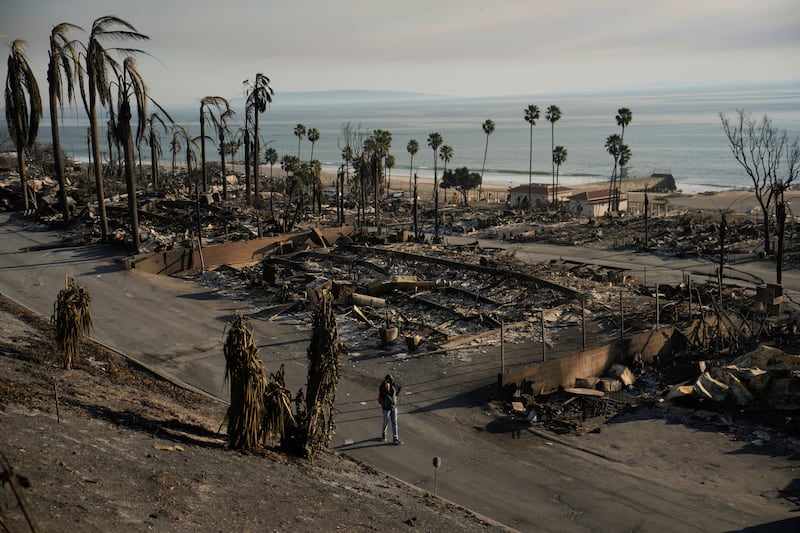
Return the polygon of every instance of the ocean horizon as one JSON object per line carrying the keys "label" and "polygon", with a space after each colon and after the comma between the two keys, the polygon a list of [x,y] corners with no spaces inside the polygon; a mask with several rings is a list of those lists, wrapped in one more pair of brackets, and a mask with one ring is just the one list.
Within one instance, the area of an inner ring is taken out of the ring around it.
{"label": "ocean horizon", "polygon": [[[672,88],[555,95],[460,98],[405,93],[349,91],[275,95],[272,105],[260,118],[260,131],[264,144],[277,150],[279,155],[298,155],[298,139],[293,132],[297,123],[321,132],[312,152],[326,170],[334,170],[342,164],[343,123],[366,133],[381,129],[392,133],[391,153],[397,162],[391,171],[392,189],[407,188],[410,175],[410,156],[405,149],[409,139],[415,138],[421,147],[414,158],[414,171],[421,177],[434,177],[433,151],[427,145],[428,134],[438,132],[454,152],[447,168],[465,167],[480,174],[487,138],[481,127],[486,119],[495,121],[495,131],[488,138],[484,176],[484,183],[511,186],[528,183],[530,126],[524,119],[525,108],[532,103],[540,108],[541,117],[533,129],[533,183],[551,182],[551,124],[544,119],[548,105],[558,105],[563,116],[553,126],[554,144],[566,147],[569,156],[559,171],[560,183],[566,186],[606,180],[612,173],[613,161],[603,148],[608,135],[621,132],[614,119],[618,109],[625,106],[634,113],[624,137],[633,154],[627,171],[638,178],[656,173],[672,173],[679,189],[686,193],[751,188],[753,183],[735,160],[721,127],[720,112],[732,118],[742,108],[758,120],[766,114],[778,130],[787,130],[791,139],[800,135],[800,82],[737,87]],[[67,155],[79,161],[88,161],[87,122],[83,109],[66,109],[60,118],[62,147]],[[199,96],[195,104],[166,107],[174,121],[194,136],[199,135]],[[169,148],[171,133],[161,132],[161,164],[170,165],[172,158]],[[38,139],[43,145],[52,142],[47,111],[41,122]],[[242,126],[242,98],[231,101],[237,113],[230,125],[234,131]],[[307,161],[311,155],[311,143],[305,138],[300,140],[300,158]],[[208,161],[218,161],[216,146],[207,141]],[[142,160],[149,160],[149,148],[142,146]],[[445,164],[437,160],[439,176]],[[8,136],[3,122],[0,136]],[[177,161],[186,159],[179,153]]]}

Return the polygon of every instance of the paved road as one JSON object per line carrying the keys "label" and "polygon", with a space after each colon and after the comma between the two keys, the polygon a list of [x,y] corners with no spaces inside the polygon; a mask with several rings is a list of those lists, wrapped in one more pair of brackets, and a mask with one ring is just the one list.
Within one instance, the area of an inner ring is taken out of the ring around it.
{"label": "paved road", "polygon": [[[491,417],[477,409],[468,409],[472,391],[494,384],[497,368],[496,354],[489,349],[472,353],[450,353],[411,359],[378,351],[350,354],[337,395],[338,416],[335,447],[364,462],[431,492],[434,487],[433,456],[444,458],[437,480],[437,494],[522,531],[662,530],[732,530],[785,516],[763,516],[763,508],[717,494],[713,498],[680,479],[646,480],[630,468],[577,449],[548,442],[525,432],[518,440],[508,434],[483,431]],[[118,261],[126,253],[107,247],[55,248],[59,234],[20,224],[18,219],[0,212],[0,291],[48,317],[66,272],[91,292],[95,329],[93,337],[172,379],[221,398],[227,397],[222,382],[224,360],[222,354],[225,327],[235,312],[254,313],[247,302],[220,299],[215,293],[190,282],[124,270]],[[263,360],[271,371],[286,363],[289,389],[296,391],[305,380],[305,353],[310,332],[299,319],[270,322],[253,316],[251,320]],[[380,412],[374,400],[379,378],[392,371],[402,383],[401,436],[406,444],[400,447],[378,442]],[[524,254],[540,253],[526,247]],[[517,357],[536,357],[522,352]]]}

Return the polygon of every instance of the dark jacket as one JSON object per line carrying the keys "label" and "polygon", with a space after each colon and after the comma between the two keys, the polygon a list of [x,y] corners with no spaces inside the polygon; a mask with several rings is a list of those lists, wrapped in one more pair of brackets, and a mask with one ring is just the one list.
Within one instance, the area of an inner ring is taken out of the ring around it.
{"label": "dark jacket", "polygon": [[381,405],[382,409],[386,410],[390,410],[397,407],[397,396],[400,390],[399,386],[393,383],[390,386],[388,391],[384,388],[384,383],[381,383],[377,400]]}

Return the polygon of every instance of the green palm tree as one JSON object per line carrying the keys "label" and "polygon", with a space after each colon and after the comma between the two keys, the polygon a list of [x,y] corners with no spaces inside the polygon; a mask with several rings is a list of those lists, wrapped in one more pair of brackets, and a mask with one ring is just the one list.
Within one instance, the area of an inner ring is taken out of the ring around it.
{"label": "green palm tree", "polygon": [[310,161],[313,161],[313,153],[315,144],[319,141],[320,137],[319,131],[315,128],[311,128],[307,130],[307,137],[311,145],[311,152]]}
{"label": "green palm tree", "polygon": [[[621,168],[625,167],[631,159],[632,155],[631,151],[628,145],[623,142],[620,147],[618,161]],[[621,180],[621,175],[618,179],[615,195],[615,209],[619,210],[620,208]]]}
{"label": "green palm tree", "polygon": [[25,41],[19,39],[12,41],[8,64],[5,91],[5,111],[8,130],[17,150],[17,160],[23,197],[23,206],[25,210],[29,210],[29,195],[26,172],[25,154],[30,152],[36,141],[40,119],[42,115],[42,104],[38,84],[24,51]]}
{"label": "green palm tree", "polygon": [[[452,147],[448,145],[442,145],[439,150],[439,155],[440,159],[444,162],[443,174],[447,172],[447,164],[452,158],[454,151]],[[447,190],[445,187],[444,198],[444,202],[447,202],[446,196]]]}
{"label": "green palm tree", "polygon": [[131,222],[132,246],[133,253],[139,253],[141,246],[138,219],[138,205],[136,197],[136,186],[134,174],[135,163],[134,158],[134,137],[131,126],[133,115],[131,104],[131,99],[135,102],[137,119],[136,138],[137,142],[145,130],[146,122],[147,93],[143,78],[136,68],[135,60],[131,57],[126,57],[121,70],[117,74],[118,91],[117,96],[118,118],[115,136],[122,146],[124,155],[124,168],[127,187],[129,212]]}
{"label": "green palm tree", "polygon": [[103,46],[106,41],[132,40],[142,41],[150,38],[140,33],[129,23],[115,16],[104,16],[96,19],[93,23],[87,47],[85,59],[89,97],[88,105],[84,99],[92,133],[92,158],[94,162],[95,181],[102,240],[107,242],[109,233],[105,205],[105,199],[99,136],[98,105],[106,107],[111,103],[111,81],[109,77],[112,67],[117,73],[121,68],[109,53],[113,51],[127,55],[145,53],[140,50],[128,48],[113,48],[108,50]]}
{"label": "green palm tree", "polygon": [[385,159],[388,155],[391,148],[392,138],[391,131],[379,129],[374,131],[372,137],[375,140],[372,146],[370,162],[373,179],[373,188],[376,225],[380,233],[379,202],[379,198],[381,193],[381,189],[384,184],[383,175],[383,168]]}
{"label": "green palm tree", "polygon": [[556,188],[558,188],[559,182],[559,176],[560,166],[566,162],[568,153],[564,146],[559,145],[554,148],[552,155],[553,162],[556,167]]}
{"label": "green palm tree", "polygon": [[[486,119],[482,126],[483,131],[486,136],[486,140],[483,161],[481,173],[481,182],[483,181],[483,177],[488,150],[489,136],[494,132],[495,128],[495,123],[490,119]],[[479,197],[481,193],[479,189]]]}
{"label": "green palm tree", "polygon": [[[206,148],[205,148],[206,134],[205,129],[207,121],[214,123],[215,116],[219,116],[231,110],[229,103],[225,98],[218,96],[206,96],[201,99],[200,106],[200,149],[202,182],[202,191],[205,193],[208,189],[208,184],[206,158]],[[213,114],[216,110],[217,115]]]}
{"label": "green palm tree", "polygon": [[532,198],[531,194],[532,182],[532,163],[533,141],[532,132],[537,120],[540,118],[540,112],[538,106],[533,104],[528,106],[525,110],[524,119],[530,126],[530,137],[529,160],[529,177],[528,200],[528,206],[530,210],[532,207]]}
{"label": "green palm tree", "polygon": [[387,173],[387,191],[391,191],[391,170],[396,164],[396,160],[395,156],[391,154],[387,154],[385,161],[385,165]]}
{"label": "green palm tree", "polygon": [[407,151],[411,156],[409,176],[409,194],[412,194],[412,187],[413,165],[413,160],[414,156],[418,153],[419,149],[419,144],[416,139],[412,139],[408,141],[407,147]]}
{"label": "green palm tree", "polygon": [[428,140],[428,146],[433,149],[434,165],[434,189],[433,193],[434,197],[434,208],[435,222],[434,226],[435,230],[434,237],[435,241],[439,242],[439,225],[438,202],[438,189],[437,154],[438,148],[443,142],[442,136],[437,132],[429,133]]}
{"label": "green palm tree", "polygon": [[621,139],[624,140],[624,136],[625,128],[631,123],[632,119],[632,113],[630,109],[625,107],[618,109],[618,113],[615,118],[617,125],[621,127]]}
{"label": "green palm tree", "polygon": [[298,137],[298,152],[297,157],[299,161],[300,158],[300,143],[302,139],[306,134],[306,127],[302,124],[297,124],[294,129],[294,135]]}
{"label": "green palm tree", "polygon": [[[559,107],[555,105],[549,105],[546,111],[546,120],[551,123],[551,153],[555,150],[554,140],[554,125],[561,117],[561,111]],[[554,208],[556,205],[556,196],[555,163],[552,164],[552,204]]]}
{"label": "green palm tree", "polygon": [[254,124],[253,135],[253,154],[251,154],[253,162],[253,173],[254,193],[258,198],[259,190],[259,147],[260,143],[259,132],[259,115],[267,110],[268,105],[272,103],[272,97],[274,92],[270,85],[270,79],[261,73],[257,73],[255,79],[252,83],[246,81],[247,87],[247,105],[253,109]]}
{"label": "green palm tree", "polygon": [[631,157],[631,153],[629,147],[623,143],[621,135],[613,134],[606,138],[605,148],[608,154],[612,156],[614,164],[610,185],[609,194],[609,211],[615,211],[619,209],[619,204],[620,190],[617,178],[617,171],[618,167],[627,163]]}
{"label": "green palm tree", "polygon": [[[315,145],[320,137],[319,131],[315,128],[309,128],[307,131],[307,138],[311,144],[311,152],[309,164],[313,165],[313,154]],[[312,192],[312,213],[314,212],[315,206],[319,206],[321,211],[321,187],[319,187],[316,179],[313,183],[311,188]]]}
{"label": "green palm tree", "polygon": [[73,24],[64,22],[57,25],[51,30],[48,69],[48,80],[51,128],[52,132],[52,141],[56,175],[59,186],[59,193],[62,210],[63,221],[65,226],[70,223],[70,215],[67,197],[64,162],[61,156],[60,134],[58,119],[59,112],[63,110],[63,101],[65,89],[68,103],[74,102],[75,83],[81,75],[81,69],[79,52],[80,42],[67,38],[67,32],[71,29],[83,29]]}
{"label": "green palm tree", "polygon": [[[631,123],[632,119],[632,113],[630,109],[624,107],[619,109],[615,118],[617,125],[621,127],[621,133],[620,138],[624,141],[625,128]],[[620,174],[619,179],[621,180],[624,174],[623,170],[622,170],[627,162],[623,163],[620,163]]]}

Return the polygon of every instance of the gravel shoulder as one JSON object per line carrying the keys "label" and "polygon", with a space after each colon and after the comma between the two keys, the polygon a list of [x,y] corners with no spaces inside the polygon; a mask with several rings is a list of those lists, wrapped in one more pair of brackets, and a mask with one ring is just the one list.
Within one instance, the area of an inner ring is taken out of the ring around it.
{"label": "gravel shoulder", "polygon": [[[23,492],[37,523],[43,530],[126,531],[271,530],[405,531],[410,528],[431,531],[499,531],[503,528],[333,451],[311,462],[286,457],[271,450],[249,455],[226,449],[223,423],[225,404],[179,388],[136,367],[94,343],[85,343],[77,368],[66,372],[57,363],[47,321],[0,295],[0,450],[17,476],[29,486]],[[14,532],[28,529],[8,484],[0,489],[0,517]]]}

